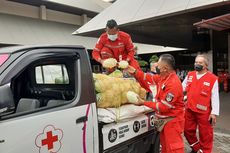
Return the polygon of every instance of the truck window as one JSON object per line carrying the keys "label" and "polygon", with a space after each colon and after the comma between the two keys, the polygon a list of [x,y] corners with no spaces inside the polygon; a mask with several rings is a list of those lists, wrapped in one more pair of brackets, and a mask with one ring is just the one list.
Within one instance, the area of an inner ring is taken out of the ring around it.
{"label": "truck window", "polygon": [[4,99],[5,97],[0,97],[0,104],[6,102],[10,104],[5,105],[10,108],[9,112],[3,113],[8,115],[4,117],[7,117],[10,115],[16,115],[28,114],[40,111],[44,111],[50,109],[66,105],[74,101],[74,97],[76,97],[77,90],[75,84],[77,82],[77,78],[75,73],[78,66],[77,64],[79,59],[75,59],[72,56],[52,57],[36,60],[29,64],[20,72],[14,76],[7,86],[0,87],[0,91],[4,94],[11,95],[9,99]]}
{"label": "truck window", "polygon": [[62,64],[63,65],[51,65],[37,66],[35,71],[36,81],[37,84],[69,84],[69,80],[66,67]]}

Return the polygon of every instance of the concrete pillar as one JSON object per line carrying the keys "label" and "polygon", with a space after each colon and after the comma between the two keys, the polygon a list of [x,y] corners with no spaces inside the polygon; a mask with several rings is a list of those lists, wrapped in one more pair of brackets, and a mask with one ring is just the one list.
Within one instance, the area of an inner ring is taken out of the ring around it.
{"label": "concrete pillar", "polygon": [[209,71],[213,72],[213,63],[214,65],[213,60],[213,51],[211,50],[207,52],[207,54],[209,61],[209,66],[208,67]]}
{"label": "concrete pillar", "polygon": [[40,19],[45,20],[47,19],[46,6],[45,5],[41,5],[40,8],[40,13],[39,11],[40,15]]}
{"label": "concrete pillar", "polygon": [[228,71],[230,74],[230,33],[228,33],[228,60],[227,58],[228,62]]}
{"label": "concrete pillar", "polygon": [[88,19],[86,14],[82,14],[81,17],[81,21],[82,25],[83,25],[88,22]]}

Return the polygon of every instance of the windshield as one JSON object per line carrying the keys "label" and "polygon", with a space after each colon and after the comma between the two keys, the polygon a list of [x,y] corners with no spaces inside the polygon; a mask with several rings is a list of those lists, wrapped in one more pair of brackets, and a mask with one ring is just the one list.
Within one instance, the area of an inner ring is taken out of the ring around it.
{"label": "windshield", "polygon": [[9,57],[9,54],[0,54],[0,66],[2,66]]}

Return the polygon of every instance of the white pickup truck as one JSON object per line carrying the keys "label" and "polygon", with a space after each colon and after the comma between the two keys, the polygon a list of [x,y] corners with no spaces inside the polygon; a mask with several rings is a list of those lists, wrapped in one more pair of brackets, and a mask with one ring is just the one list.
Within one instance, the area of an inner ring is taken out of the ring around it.
{"label": "white pickup truck", "polygon": [[96,105],[96,95],[94,89],[90,60],[87,52],[85,48],[80,46],[17,46],[17,47],[0,48],[0,153],[146,153],[159,153],[159,136],[154,127],[152,120],[154,113],[144,114],[126,121],[106,124],[98,121],[98,117]]}

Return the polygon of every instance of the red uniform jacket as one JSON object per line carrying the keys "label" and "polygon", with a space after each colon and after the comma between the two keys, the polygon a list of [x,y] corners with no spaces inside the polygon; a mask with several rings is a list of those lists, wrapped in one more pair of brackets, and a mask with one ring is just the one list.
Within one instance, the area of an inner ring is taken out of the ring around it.
{"label": "red uniform jacket", "polygon": [[112,50],[114,57],[117,61],[124,60],[125,60],[129,61],[134,59],[134,46],[130,37],[129,34],[125,33],[126,32],[119,31],[118,34],[118,38],[114,41],[109,40],[107,34],[108,33],[103,33],[100,37],[92,53],[93,58],[97,61],[99,61],[101,58],[100,53],[102,48],[105,47],[106,47]]}
{"label": "red uniform jacket", "polygon": [[[150,86],[152,83],[153,81],[154,83],[155,85],[155,83],[152,79],[151,82],[148,82],[145,77],[141,78],[142,77],[136,77],[136,78],[139,83],[146,91],[151,93]],[[150,73],[149,73],[149,75],[154,75]]]}
{"label": "red uniform jacket", "polygon": [[191,71],[193,72],[188,73],[188,75],[186,87],[187,94],[188,108],[192,110],[193,111],[201,113],[210,113],[211,109],[211,99],[212,89],[215,82],[218,78],[213,74],[210,72],[208,72],[198,80],[196,76],[196,71]]}
{"label": "red uniform jacket", "polygon": [[184,104],[182,100],[183,100],[183,91],[181,82],[175,72],[174,72],[170,74],[164,78],[160,77],[160,75],[153,75],[145,73],[141,71],[137,70],[135,77],[139,80],[144,79],[149,82],[151,83],[155,82],[157,86],[157,89],[156,102],[144,102],[144,106],[145,105],[151,108],[156,111],[156,115],[160,118],[172,117],[176,117],[183,120],[184,118]]}

